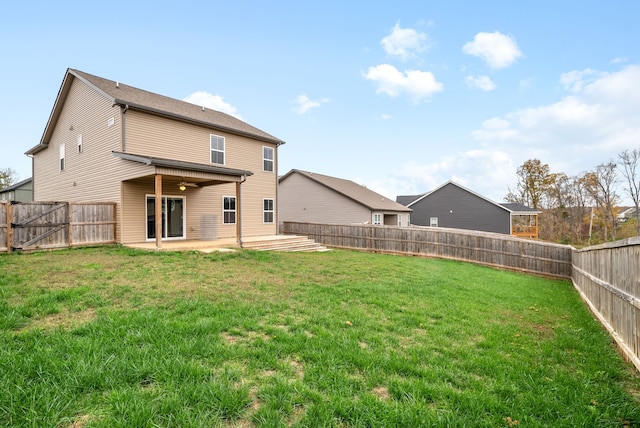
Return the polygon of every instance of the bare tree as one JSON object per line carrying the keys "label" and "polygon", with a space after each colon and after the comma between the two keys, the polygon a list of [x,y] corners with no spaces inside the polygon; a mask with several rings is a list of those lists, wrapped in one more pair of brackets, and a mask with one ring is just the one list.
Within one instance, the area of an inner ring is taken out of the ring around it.
{"label": "bare tree", "polygon": [[585,174],[585,182],[586,190],[594,200],[601,211],[604,218],[604,241],[609,240],[609,233],[614,241],[616,238],[616,225],[617,221],[615,207],[617,205],[619,197],[615,191],[615,185],[617,182],[617,176],[616,165],[612,160],[607,163],[600,164],[592,171]]}
{"label": "bare tree", "polygon": [[11,168],[6,168],[4,169],[0,169],[0,189],[3,189],[9,187],[14,184],[18,181],[18,176],[15,170]]}
{"label": "bare tree", "polygon": [[635,211],[634,215],[635,219],[636,235],[640,235],[639,207],[640,205],[640,174],[638,170],[640,162],[640,149],[635,149],[631,151],[627,150],[622,151],[618,156],[619,162],[622,167],[621,170],[621,174],[627,179],[628,188],[624,188],[624,190],[629,196],[634,203]]}

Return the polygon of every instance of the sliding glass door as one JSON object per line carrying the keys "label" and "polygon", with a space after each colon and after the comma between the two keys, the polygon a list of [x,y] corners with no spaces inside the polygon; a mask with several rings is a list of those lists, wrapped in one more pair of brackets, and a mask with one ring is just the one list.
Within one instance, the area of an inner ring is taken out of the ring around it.
{"label": "sliding glass door", "polygon": [[[161,202],[162,204],[162,239],[185,239],[185,201],[184,197],[163,197]],[[147,240],[156,239],[156,227],[155,200],[154,196],[146,196]]]}

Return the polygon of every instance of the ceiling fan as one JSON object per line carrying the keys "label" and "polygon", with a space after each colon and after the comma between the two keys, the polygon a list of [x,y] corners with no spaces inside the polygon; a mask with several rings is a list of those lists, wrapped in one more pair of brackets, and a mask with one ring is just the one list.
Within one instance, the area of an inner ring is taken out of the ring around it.
{"label": "ceiling fan", "polygon": [[198,187],[197,183],[190,183],[183,180],[183,181],[180,182],[178,186],[180,191],[185,191],[187,187],[197,188]]}

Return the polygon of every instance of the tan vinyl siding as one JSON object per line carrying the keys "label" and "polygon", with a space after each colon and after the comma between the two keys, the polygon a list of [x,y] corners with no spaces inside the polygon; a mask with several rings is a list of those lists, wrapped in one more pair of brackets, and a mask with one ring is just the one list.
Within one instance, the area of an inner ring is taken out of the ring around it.
{"label": "tan vinyl siding", "polygon": [[371,223],[372,213],[368,208],[300,174],[291,174],[286,179],[281,181],[278,191],[278,221],[312,222],[334,224]]}
{"label": "tan vinyl siding", "polygon": [[[126,147],[128,153],[206,164],[210,164],[210,134],[225,136],[225,167],[246,170],[253,172],[241,186],[242,198],[242,236],[252,236],[277,234],[277,224],[263,224],[263,198],[276,199],[277,172],[263,172],[263,163],[262,148],[265,146],[274,148],[274,165],[277,165],[277,146],[245,137],[200,126],[130,110],[126,115]],[[198,235],[202,214],[217,216],[218,237],[235,237],[236,225],[222,224],[222,196],[237,196],[235,183],[206,187],[196,198],[190,197],[187,202],[188,232]]]}
{"label": "tan vinyl siding", "polygon": [[[163,195],[185,196],[186,216],[186,239],[202,239],[201,223],[203,214],[216,216],[216,238],[236,237],[236,226],[222,224],[222,195],[236,196],[236,184],[232,183],[195,188],[180,192],[177,186],[182,177],[203,180],[239,180],[238,177],[168,168],[159,168],[113,156],[113,151],[205,164],[210,164],[210,133],[225,137],[225,167],[253,172],[242,185],[242,236],[277,234],[277,224],[263,224],[262,202],[264,198],[276,199],[277,171],[262,172],[262,146],[273,147],[277,167],[277,145],[200,126],[132,110],[125,113],[109,99],[80,80],[73,79],[68,93],[53,129],[48,147],[34,154],[34,200],[87,201],[108,201],[117,203],[117,241],[123,243],[143,242],[146,238],[146,194],[155,194],[153,174],[163,174]],[[59,171],[59,146],[65,143],[65,171]],[[82,154],[77,151],[77,137],[82,134]],[[123,125],[126,134],[124,143],[122,137]],[[112,117],[113,126],[107,124]]]}

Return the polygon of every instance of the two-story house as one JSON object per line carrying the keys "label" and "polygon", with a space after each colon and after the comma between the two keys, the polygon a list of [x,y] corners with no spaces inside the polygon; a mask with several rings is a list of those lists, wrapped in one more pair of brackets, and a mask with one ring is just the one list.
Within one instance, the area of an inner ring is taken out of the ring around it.
{"label": "two-story house", "polygon": [[283,141],[228,114],[160,95],[69,68],[62,83],[40,143],[25,153],[33,158],[33,200],[88,202],[108,201],[117,203],[117,241],[124,244],[151,241],[160,247],[163,240],[236,238],[239,242],[244,237],[277,234],[276,204],[278,148]]}

